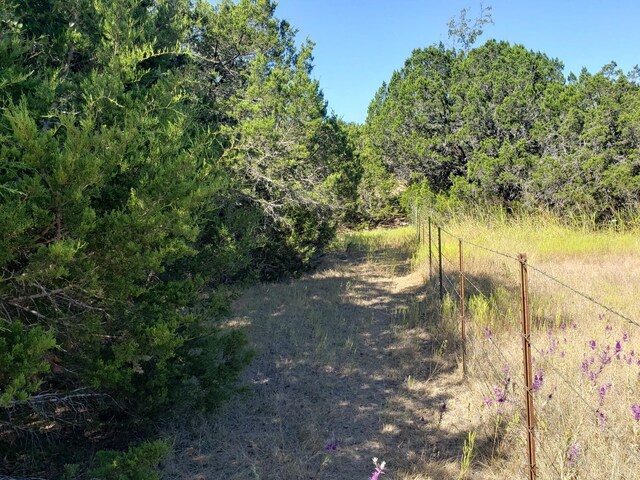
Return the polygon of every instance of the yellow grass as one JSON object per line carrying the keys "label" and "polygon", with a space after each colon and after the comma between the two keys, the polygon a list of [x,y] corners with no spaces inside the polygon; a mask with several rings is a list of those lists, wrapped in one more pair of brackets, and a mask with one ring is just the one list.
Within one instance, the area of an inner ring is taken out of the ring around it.
{"label": "yellow grass", "polygon": [[[412,228],[346,234],[318,270],[297,280],[259,285],[247,290],[234,306],[234,315],[228,324],[231,329],[243,324],[257,357],[243,376],[250,393],[228,404],[217,414],[176,421],[167,427],[165,434],[174,438],[174,453],[164,466],[163,477],[179,479],[346,479],[369,478],[373,469],[372,457],[388,462],[384,479],[455,479],[464,440],[472,426],[456,411],[467,407],[454,405],[442,416],[440,406],[465,390],[451,349],[425,326],[427,315],[423,302],[425,291],[423,277],[410,269],[409,255],[417,248]],[[335,438],[336,450],[325,449]],[[434,320],[435,309],[428,316]]]}
{"label": "yellow grass", "polygon": [[[537,271],[529,268],[533,338],[534,374],[542,374],[542,385],[535,394],[538,479],[567,478],[635,478],[640,468],[640,423],[633,418],[631,406],[640,404],[639,390],[640,328],[586,299]],[[468,346],[470,399],[487,432],[493,430],[497,439],[495,449],[481,478],[492,478],[522,477],[526,469],[524,403],[519,295],[519,262],[465,243],[463,247],[465,257]],[[487,224],[468,219],[448,223],[444,228],[453,235],[443,234],[443,254],[450,259],[458,261],[458,237],[513,256],[526,251],[531,265],[633,320],[638,318],[640,311],[637,300],[640,289],[640,243],[637,232],[618,233],[613,231],[593,232],[569,228],[547,218],[543,220],[522,219],[512,223],[500,221]],[[452,306],[443,309],[443,318],[458,318],[459,299],[449,283]],[[445,277],[457,285],[459,278],[458,266],[445,262]],[[415,256],[426,271],[427,245],[422,245]],[[496,405],[496,388],[506,395],[507,401]],[[432,278],[429,284],[436,288],[437,279]],[[434,241],[432,253],[438,251]]]}
{"label": "yellow grass", "polygon": [[[446,295],[442,304],[438,298],[437,256],[429,276],[428,247],[418,244],[415,228],[344,233],[320,269],[298,280],[254,286],[237,301],[227,328],[245,328],[257,358],[243,376],[250,393],[228,404],[219,412],[173,423],[164,432],[174,438],[174,453],[164,466],[163,477],[179,479],[367,479],[373,470],[372,456],[388,462],[384,478],[399,480],[491,479],[526,478],[524,402],[517,261],[465,244],[468,380],[462,378],[457,261],[459,236],[511,255],[526,251],[531,264],[635,319],[640,312],[636,300],[640,292],[640,252],[636,234],[572,230],[547,219],[541,222],[522,220],[515,224],[461,220],[447,224],[443,242]],[[640,424],[633,419],[631,405],[640,403],[639,366],[625,364],[633,349],[640,352],[640,330],[609,313],[587,301],[531,269],[530,273],[535,375],[542,370],[543,382],[534,396],[539,479],[634,479],[639,471]],[[612,357],[592,383],[580,365],[594,357],[588,371],[598,371],[602,349],[608,345]],[[468,470],[463,474],[463,450],[471,432],[477,433],[472,451],[467,447]],[[496,404],[498,387],[507,400]],[[615,356],[616,340],[621,342],[620,360]],[[335,438],[336,450],[324,449]],[[600,426],[598,409],[607,417]],[[605,386],[602,406],[598,388]],[[589,340],[596,340],[596,350],[591,350]]]}

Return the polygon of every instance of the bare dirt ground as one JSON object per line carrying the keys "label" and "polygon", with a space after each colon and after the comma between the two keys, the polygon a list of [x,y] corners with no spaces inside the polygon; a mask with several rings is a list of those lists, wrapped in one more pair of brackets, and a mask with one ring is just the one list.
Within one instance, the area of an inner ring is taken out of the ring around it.
{"label": "bare dirt ground", "polygon": [[375,252],[356,251],[331,254],[315,272],[300,279],[250,288],[235,304],[229,328],[244,327],[257,356],[242,377],[249,392],[232,400],[217,413],[178,421],[165,432],[174,438],[174,455],[163,465],[163,478],[188,479],[368,479],[373,469],[372,457],[388,462],[383,479],[458,479],[463,444],[468,432],[478,427],[469,420],[477,406],[468,401],[457,358],[440,336],[436,337],[424,302],[425,282],[421,274],[409,271],[408,251],[398,248]]}

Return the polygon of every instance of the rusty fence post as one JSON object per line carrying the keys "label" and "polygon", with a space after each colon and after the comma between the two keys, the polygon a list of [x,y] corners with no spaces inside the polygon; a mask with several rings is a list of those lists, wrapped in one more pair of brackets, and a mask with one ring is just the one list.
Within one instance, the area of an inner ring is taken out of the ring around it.
{"label": "rusty fence post", "polygon": [[460,282],[460,310],[462,353],[462,357],[463,377],[467,378],[466,348],[466,339],[465,310],[465,300],[464,265],[463,244],[463,240],[459,238],[459,260]]}
{"label": "rusty fence post", "polygon": [[429,280],[431,280],[432,276],[432,238],[431,217],[429,217],[428,222],[428,231],[429,253]]}
{"label": "rusty fence post", "polygon": [[528,284],[527,255],[522,253],[517,257],[520,263],[521,295],[522,342],[524,369],[524,373],[526,389],[527,434],[528,458],[529,467],[528,470],[528,480],[534,480],[537,478],[535,451],[535,443],[534,428],[535,424],[533,402],[532,375],[531,336],[531,331],[529,305]]}
{"label": "rusty fence post", "polygon": [[442,257],[441,229],[441,228],[438,224],[437,228],[438,234],[438,247],[439,269],[439,295],[440,301],[442,304],[444,298],[443,285]]}

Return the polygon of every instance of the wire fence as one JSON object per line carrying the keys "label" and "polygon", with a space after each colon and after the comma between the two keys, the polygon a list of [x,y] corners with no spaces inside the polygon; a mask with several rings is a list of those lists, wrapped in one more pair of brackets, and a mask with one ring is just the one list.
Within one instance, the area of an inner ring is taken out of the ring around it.
{"label": "wire fence", "polygon": [[640,464],[640,322],[610,306],[538,266],[529,264],[525,254],[513,255],[458,237],[431,219],[415,215],[418,241],[429,249],[429,284],[438,291],[442,317],[447,316],[457,322],[463,374],[477,401],[477,414],[491,426],[495,450],[492,454],[509,457],[521,468],[521,476],[531,479],[638,478]]}

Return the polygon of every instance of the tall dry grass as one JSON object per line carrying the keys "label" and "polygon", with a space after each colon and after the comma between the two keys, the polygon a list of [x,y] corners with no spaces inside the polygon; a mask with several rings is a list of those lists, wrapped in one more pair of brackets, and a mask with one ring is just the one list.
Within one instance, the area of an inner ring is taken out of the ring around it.
{"label": "tall dry grass", "polygon": [[386,462],[384,478],[403,480],[444,480],[456,477],[463,444],[469,430],[476,428],[465,420],[466,405],[449,402],[464,391],[447,339],[432,334],[436,310],[426,311],[424,305],[437,306],[433,301],[424,302],[425,287],[421,273],[412,271],[408,259],[417,246],[412,228],[345,233],[317,271],[295,280],[253,286],[235,304],[228,328],[244,327],[256,357],[243,376],[248,393],[227,404],[215,414],[177,420],[166,427],[165,434],[174,439],[174,450],[163,466],[163,479],[310,479],[335,480],[369,478],[375,467],[371,458]]}
{"label": "tall dry grass", "polygon": [[[640,471],[640,415],[634,407],[640,405],[640,325],[635,321],[640,315],[637,299],[640,292],[640,241],[637,232],[597,231],[568,227],[549,217],[537,219],[524,218],[511,222],[495,218],[482,221],[466,218],[450,221],[442,235],[445,299],[441,307],[442,326],[455,337],[459,329],[458,238],[469,240],[464,245],[468,341],[468,399],[474,415],[482,419],[482,435],[493,438],[489,460],[475,466],[476,478],[522,478],[527,468],[520,315],[519,264],[514,258],[519,251],[528,253],[532,328],[538,478],[545,479],[635,479]],[[428,245],[422,244],[414,256],[414,265],[423,271],[428,271]],[[437,274],[436,237],[434,229],[432,251],[436,259],[429,284],[432,289],[438,289]],[[567,287],[572,287],[602,304],[592,302]],[[472,244],[507,253],[501,256]],[[624,314],[631,322],[613,313],[602,305]]]}
{"label": "tall dry grass", "polygon": [[[531,264],[636,319],[640,312],[635,303],[640,288],[638,242],[632,233],[600,232],[567,228],[548,218],[541,221],[523,219],[515,223],[461,219],[447,223],[443,239],[446,296],[438,301],[437,259],[429,276],[428,247],[419,244],[412,228],[345,233],[320,270],[295,281],[254,286],[236,303],[230,329],[244,324],[257,359],[244,375],[251,394],[231,403],[212,416],[199,417],[190,422],[178,421],[167,431],[175,440],[174,454],[165,465],[163,477],[186,479],[225,478],[331,479],[368,478],[374,456],[387,462],[385,478],[401,480],[489,479],[526,478],[527,463],[517,261],[465,243],[468,378],[462,379],[457,261],[459,236],[511,255],[526,251]],[[630,406],[640,404],[637,360],[640,335],[639,329],[530,269],[534,367],[538,385],[534,396],[539,479],[637,479],[640,429]]]}

